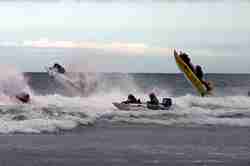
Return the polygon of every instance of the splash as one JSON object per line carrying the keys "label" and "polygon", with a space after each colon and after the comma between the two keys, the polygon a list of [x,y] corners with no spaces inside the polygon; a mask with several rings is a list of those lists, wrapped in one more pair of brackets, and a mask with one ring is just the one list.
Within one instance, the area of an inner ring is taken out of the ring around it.
{"label": "splash", "polygon": [[59,132],[57,131],[71,130],[77,127],[85,126],[94,125],[97,120],[106,114],[110,114],[113,110],[111,101],[122,94],[99,94],[93,95],[89,97],[67,97],[59,95],[33,96],[34,101],[32,104],[20,105],[15,104],[2,106],[0,108],[0,133],[15,133],[19,132],[28,133]]}
{"label": "splash", "polygon": [[104,73],[97,73],[95,70],[95,66],[93,65],[89,65],[87,61],[86,62],[84,58],[82,60],[80,59],[76,62],[72,60],[68,61],[67,65],[65,65],[66,67],[66,74],[56,74],[54,75],[56,80],[62,84],[67,92],[64,94],[68,94],[71,96],[88,96],[92,95],[96,93],[108,93],[108,92],[117,90],[118,91],[122,91],[126,93],[137,93],[141,91],[139,87],[136,84],[134,80],[133,76],[132,76],[128,74],[115,74],[112,76],[108,75]]}
{"label": "splash", "polygon": [[[127,93],[135,86],[132,79],[118,79],[117,82],[123,82],[123,85],[120,87],[115,87],[106,82],[104,85],[104,80],[101,81],[102,85],[103,86],[99,86],[98,90],[94,93],[86,97],[80,96],[72,97],[68,97],[57,94],[53,95],[48,95],[44,96],[33,94],[32,97],[33,102],[30,104],[21,106],[17,104],[6,104],[0,108],[0,133],[14,133],[18,132],[27,133],[32,133],[55,132],[65,130],[71,130],[77,127],[82,126],[94,125],[97,120],[102,119],[103,116],[112,114],[111,113],[115,110],[112,104],[112,102],[121,100],[126,99]],[[110,88],[108,92],[105,89]],[[119,89],[124,88],[128,90]]]}
{"label": "splash", "polygon": [[[144,92],[138,87],[132,75],[117,75],[113,74],[111,79],[108,77],[100,75],[93,77],[98,83],[97,89],[89,95],[85,96],[66,97],[58,94],[41,96],[43,95],[32,94],[33,103],[29,104],[23,104],[7,103],[1,100],[0,111],[0,133],[14,133],[18,132],[27,133],[32,133],[55,132],[67,130],[71,131],[78,127],[93,125],[97,122],[101,123],[106,122],[113,124],[119,123],[119,125],[128,124],[135,124],[175,126],[189,127],[190,126],[226,126],[241,126],[250,127],[250,101],[249,97],[243,96],[235,96],[207,97],[203,98],[191,95],[186,95],[178,97],[171,95],[171,88],[170,90],[157,87],[150,90],[156,93],[160,100],[164,97],[171,97],[173,100],[173,106],[167,111],[140,110],[136,112],[122,111],[116,109],[111,103],[126,100],[128,94],[132,93],[143,101],[148,101],[148,92]],[[15,88],[19,88],[13,92],[25,90],[31,92],[26,79],[23,75],[15,70],[7,70],[6,75],[1,72],[1,95],[6,96],[3,88],[11,91]],[[8,80],[17,79],[8,84]]]}
{"label": "splash", "polygon": [[54,81],[60,82],[59,83],[64,86],[65,93],[64,94],[71,96],[87,96],[95,90],[97,86],[98,78],[98,74],[94,72],[87,65],[81,64],[81,65],[78,63],[82,61],[80,60],[76,62],[71,60],[65,65],[66,71],[66,73],[62,74],[53,71],[53,75]]}
{"label": "splash", "polygon": [[32,91],[29,87],[27,81],[28,81],[22,73],[18,72],[14,67],[0,65],[0,71],[3,71],[1,72],[0,73],[0,92],[1,102],[5,103],[6,102],[11,102],[11,97],[21,93],[22,92],[26,92],[30,94],[32,93]]}
{"label": "splash", "polygon": [[[34,102],[29,105],[9,105],[1,106],[0,111],[0,133],[13,133],[17,132],[32,133],[55,132],[67,130],[72,130],[77,127],[93,125],[98,121],[102,122],[117,123],[121,125],[126,124],[141,124],[150,125],[148,124],[171,126],[182,126],[182,127],[212,125],[215,126],[250,126],[250,101],[247,97],[241,96],[214,97],[202,98],[196,96],[188,95],[173,98],[173,105],[170,110],[165,111],[161,110],[156,111],[151,110],[131,111],[121,111],[116,109],[112,104],[112,102],[121,100],[126,98],[126,93],[115,90],[108,93],[99,92],[87,97],[67,97],[59,95],[33,96]],[[142,97],[142,100],[146,99],[145,94],[140,94],[139,97]]]}
{"label": "splash", "polygon": [[[80,96],[68,97],[56,94],[43,96],[35,94],[32,94],[32,104],[25,104],[21,105],[14,102],[10,103],[5,102],[0,108],[0,133],[14,133],[18,132],[27,133],[32,133],[55,132],[63,130],[71,130],[80,126],[84,126],[93,125],[97,119],[106,114],[110,114],[114,109],[112,105],[112,101],[121,100],[126,94],[118,90],[118,88],[108,84],[101,84],[105,86],[99,86],[98,90],[87,97]],[[8,70],[8,74],[1,77],[1,84],[2,89],[5,89],[2,94],[6,94],[11,95],[17,92],[26,91],[31,92],[26,79],[23,75],[15,70]],[[87,73],[85,76],[89,78],[83,83],[89,83],[90,87],[92,77]],[[128,85],[132,87],[133,83],[129,80],[124,84],[123,88]],[[105,89],[111,86],[111,92],[106,93]],[[103,83],[103,80],[99,80],[94,77],[93,80],[97,80]],[[78,74],[77,72],[72,74]],[[121,82],[125,83],[124,80]]]}

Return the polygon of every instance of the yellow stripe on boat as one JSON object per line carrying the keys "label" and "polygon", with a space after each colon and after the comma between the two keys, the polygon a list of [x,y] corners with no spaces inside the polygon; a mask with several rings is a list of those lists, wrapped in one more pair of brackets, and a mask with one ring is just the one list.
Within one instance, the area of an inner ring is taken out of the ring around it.
{"label": "yellow stripe on boat", "polygon": [[186,78],[196,90],[199,94],[199,95],[204,96],[209,94],[206,89],[206,88],[203,84],[194,73],[190,68],[182,59],[176,52],[174,54],[176,63],[179,68],[183,74],[184,74]]}

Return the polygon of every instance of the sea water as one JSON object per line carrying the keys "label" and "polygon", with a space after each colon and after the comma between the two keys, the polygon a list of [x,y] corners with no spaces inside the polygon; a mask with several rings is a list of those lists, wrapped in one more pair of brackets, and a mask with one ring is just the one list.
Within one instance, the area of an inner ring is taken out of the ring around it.
{"label": "sea water", "polygon": [[[86,95],[78,89],[78,93],[52,78],[46,73],[16,73],[11,77],[23,78],[16,81],[14,87],[20,86],[28,89],[31,94],[31,104],[25,104],[17,103],[3,95],[1,96],[0,115],[0,133],[14,133],[18,132],[25,133],[38,133],[47,132],[70,131],[79,128],[91,126],[103,123],[126,125],[124,124],[148,124],[170,126],[202,126],[227,126],[250,127],[250,99],[248,95],[250,76],[249,74],[207,74],[206,79],[212,81],[214,86],[213,95],[208,97],[200,97],[188,82],[182,74],[132,74],[108,73],[91,74],[96,76],[95,85]],[[131,112],[118,110],[111,103],[126,100],[128,94],[132,93],[143,101],[149,100],[148,94],[154,91],[160,100],[165,97],[169,97],[173,99],[173,104],[170,110],[145,110]],[[8,85],[4,88],[11,88]]]}

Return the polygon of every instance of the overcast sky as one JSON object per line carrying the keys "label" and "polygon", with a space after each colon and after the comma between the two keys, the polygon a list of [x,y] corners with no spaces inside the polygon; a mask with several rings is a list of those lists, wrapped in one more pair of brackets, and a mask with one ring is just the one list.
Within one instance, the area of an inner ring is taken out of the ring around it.
{"label": "overcast sky", "polygon": [[38,2],[24,1],[0,2],[0,37],[1,64],[11,64],[16,66],[23,71],[43,71],[43,66],[54,61],[60,61],[66,65],[77,62],[86,63],[94,67],[96,71],[117,72],[179,72],[171,55],[173,48],[177,48],[188,52],[192,57],[194,63],[202,64],[205,68],[207,72],[250,72],[250,24],[249,20],[250,12],[250,4],[246,1],[173,1],[157,1],[137,0],[136,2],[128,1],[81,1],[65,0],[63,1],[42,1]]}

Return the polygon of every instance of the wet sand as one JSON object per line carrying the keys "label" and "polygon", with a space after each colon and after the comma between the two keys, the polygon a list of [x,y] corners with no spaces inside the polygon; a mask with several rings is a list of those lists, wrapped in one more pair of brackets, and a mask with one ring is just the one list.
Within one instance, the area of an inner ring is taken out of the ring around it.
{"label": "wet sand", "polygon": [[58,165],[63,166],[78,166],[87,165],[91,166],[116,165],[128,166],[153,165],[203,165],[238,165],[245,166],[250,165],[250,128],[230,127],[215,127],[211,126],[205,127],[176,127],[141,125],[114,125],[100,126],[96,126],[78,129],[70,132],[61,132],[54,134],[22,134],[0,135],[0,166],[15,166],[19,165],[32,166],[54,166]]}

